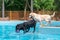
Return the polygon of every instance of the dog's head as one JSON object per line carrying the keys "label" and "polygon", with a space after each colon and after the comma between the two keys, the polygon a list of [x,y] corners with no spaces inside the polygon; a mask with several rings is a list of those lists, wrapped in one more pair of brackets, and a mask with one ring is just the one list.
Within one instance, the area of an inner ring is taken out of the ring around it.
{"label": "dog's head", "polygon": [[19,24],[16,25],[16,28],[15,30],[18,34],[20,31],[20,30],[24,30],[24,28],[26,24],[26,22]]}
{"label": "dog's head", "polygon": [[17,24],[16,27],[16,31],[18,34],[19,30],[19,24]]}
{"label": "dog's head", "polygon": [[35,13],[30,13],[29,16],[29,18],[33,18],[35,15]]}

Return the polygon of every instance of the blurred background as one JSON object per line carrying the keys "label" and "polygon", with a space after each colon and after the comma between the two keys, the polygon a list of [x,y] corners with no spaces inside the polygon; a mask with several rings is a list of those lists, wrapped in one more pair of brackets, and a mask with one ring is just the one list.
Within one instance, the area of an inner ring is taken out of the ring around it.
{"label": "blurred background", "polygon": [[56,15],[51,19],[55,20],[60,21],[60,0],[0,0],[0,20],[4,19],[7,20],[28,20],[29,18],[28,17],[30,12],[36,12],[38,14],[47,14],[52,15],[54,11],[55,13],[56,11]]}

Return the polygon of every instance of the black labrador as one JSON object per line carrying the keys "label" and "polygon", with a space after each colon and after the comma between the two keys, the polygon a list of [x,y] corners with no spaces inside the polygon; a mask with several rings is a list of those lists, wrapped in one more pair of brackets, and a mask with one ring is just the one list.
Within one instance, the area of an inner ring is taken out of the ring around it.
{"label": "black labrador", "polygon": [[16,32],[20,32],[18,31],[23,30],[24,32],[25,33],[29,31],[31,26],[32,28],[33,26],[34,30],[33,32],[35,32],[36,21],[33,19],[31,20],[30,20],[21,24],[17,24],[16,27]]}

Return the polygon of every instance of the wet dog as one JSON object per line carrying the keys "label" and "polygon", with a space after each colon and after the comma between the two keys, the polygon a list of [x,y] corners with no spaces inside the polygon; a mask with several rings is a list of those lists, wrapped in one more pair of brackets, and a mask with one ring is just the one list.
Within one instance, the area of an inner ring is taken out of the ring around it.
{"label": "wet dog", "polygon": [[29,18],[32,17],[35,19],[33,20],[40,22],[42,25],[42,21],[46,21],[48,23],[46,25],[50,23],[51,23],[51,18],[55,16],[55,12],[54,11],[53,15],[43,15],[34,13],[30,13],[29,16]]}
{"label": "wet dog", "polygon": [[21,24],[17,24],[16,27],[16,32],[20,32],[18,31],[23,30],[24,32],[25,33],[29,31],[32,26],[34,29],[33,33],[34,32],[35,32],[36,21],[33,19],[31,20],[30,20]]}

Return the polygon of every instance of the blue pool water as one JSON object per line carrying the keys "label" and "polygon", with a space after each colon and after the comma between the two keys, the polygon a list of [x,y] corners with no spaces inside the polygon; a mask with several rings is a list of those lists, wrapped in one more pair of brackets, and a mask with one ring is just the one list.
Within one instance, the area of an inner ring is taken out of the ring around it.
{"label": "blue pool water", "polygon": [[[41,28],[40,26],[39,28],[39,23],[36,24],[36,29],[35,33],[31,32],[33,31],[33,28],[31,28],[29,32],[25,34],[24,34],[22,30],[21,29],[20,33],[16,33],[15,30],[16,25],[24,22],[25,21],[0,21],[0,40],[60,40],[60,22],[58,21],[52,21],[52,23],[48,25]],[[46,23],[44,22],[43,22],[44,24]],[[45,29],[45,27],[46,27],[46,28]],[[49,28],[48,29],[48,27],[49,27]],[[51,28],[50,29],[50,27],[51,27]]]}

